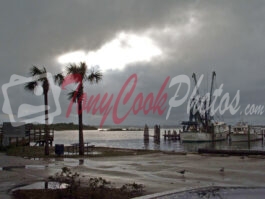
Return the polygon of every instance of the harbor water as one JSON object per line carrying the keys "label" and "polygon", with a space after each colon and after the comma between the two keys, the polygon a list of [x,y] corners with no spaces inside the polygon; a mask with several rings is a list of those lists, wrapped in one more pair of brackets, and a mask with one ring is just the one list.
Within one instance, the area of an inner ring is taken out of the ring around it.
{"label": "harbor water", "polygon": [[[187,152],[196,152],[199,148],[218,149],[240,149],[261,150],[265,150],[264,142],[260,141],[255,141],[251,142],[249,148],[248,142],[232,142],[226,141],[228,140],[213,143],[209,142],[201,143],[181,143],[181,141],[176,141],[164,140],[163,134],[165,130],[170,130],[168,129],[161,129],[161,136],[160,143],[154,143],[154,140],[152,136],[154,133],[153,129],[149,129],[150,139],[149,137],[149,142],[144,142],[143,131],[108,131],[88,130],[84,130],[84,141],[92,145],[106,147],[137,149],[159,150],[164,151]],[[70,131],[55,131],[54,136],[54,144],[59,144],[70,145],[78,142],[78,130]]]}

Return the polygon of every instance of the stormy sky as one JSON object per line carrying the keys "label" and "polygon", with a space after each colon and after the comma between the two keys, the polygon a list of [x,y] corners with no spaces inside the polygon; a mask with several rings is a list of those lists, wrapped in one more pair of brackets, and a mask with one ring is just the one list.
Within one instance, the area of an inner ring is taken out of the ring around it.
{"label": "stormy sky", "polygon": [[[66,66],[73,62],[85,61],[89,68],[93,67],[100,70],[103,74],[103,80],[97,85],[86,84],[85,91],[88,97],[100,94],[99,104],[104,94],[108,93],[108,99],[113,93],[112,107],[104,125],[115,125],[113,119],[114,105],[118,95],[126,80],[133,74],[138,75],[135,90],[125,104],[120,100],[117,114],[120,118],[127,114],[138,94],[142,93],[144,99],[152,92],[155,99],[164,81],[170,77],[163,92],[167,95],[164,105],[165,110],[160,114],[156,111],[151,110],[146,115],[142,109],[136,115],[131,111],[123,122],[116,125],[137,125],[142,126],[146,123],[151,126],[155,124],[166,125],[177,125],[182,121],[188,119],[187,108],[188,98],[181,106],[172,108],[167,120],[166,116],[169,108],[169,100],[174,96],[178,86],[174,85],[169,88],[171,80],[178,75],[187,75],[190,79],[190,95],[194,87],[194,82],[191,77],[194,72],[199,80],[200,74],[205,76],[199,88],[200,94],[205,94],[210,88],[212,71],[216,71],[216,78],[213,85],[216,89],[223,83],[223,92],[216,103],[217,107],[226,92],[230,97],[229,104],[239,90],[240,95],[239,110],[234,115],[227,111],[223,114],[216,115],[216,120],[223,120],[228,123],[234,123],[242,119],[255,124],[264,124],[264,114],[245,115],[246,106],[255,104],[255,108],[265,106],[265,38],[265,2],[261,0],[245,1],[240,0],[214,1],[164,0],[110,0],[106,1],[94,0],[22,1],[13,1],[2,1],[0,9],[0,54],[1,62],[0,85],[8,86],[7,94],[9,99],[4,99],[3,86],[0,95],[1,106],[6,105],[4,101],[8,100],[14,115],[31,113],[32,110],[21,109],[19,114],[19,107],[24,104],[39,106],[43,105],[43,96],[35,95],[25,91],[22,84],[10,82],[12,74],[29,78],[29,69],[34,65],[41,67],[45,66],[48,72],[52,74],[63,72]],[[53,122],[79,122],[74,106],[69,118],[65,118],[68,106],[67,93],[71,88],[59,92],[59,102],[62,113],[54,118]],[[83,113],[84,123],[98,126],[104,114],[96,112],[93,116],[92,111]],[[184,97],[189,90],[187,85],[182,84],[175,101]],[[49,91],[50,112],[55,111],[57,107],[54,98],[54,93]],[[9,121],[9,115],[1,108],[0,117],[1,122]],[[127,90],[133,86],[129,83]]]}

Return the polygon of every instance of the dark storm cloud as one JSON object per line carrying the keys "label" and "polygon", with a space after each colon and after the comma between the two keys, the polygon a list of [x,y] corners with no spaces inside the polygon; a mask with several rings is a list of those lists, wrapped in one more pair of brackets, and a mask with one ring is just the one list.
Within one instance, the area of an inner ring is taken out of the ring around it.
{"label": "dark storm cloud", "polygon": [[[231,97],[235,96],[236,90],[240,90],[241,97],[240,101],[243,107],[250,103],[265,104],[264,74],[265,30],[264,20],[265,16],[265,8],[264,1],[160,1],[156,0],[132,1],[117,0],[107,1],[87,1],[83,0],[73,1],[4,1],[0,9],[0,41],[1,75],[0,84],[8,83],[11,74],[27,75],[30,66],[34,65],[45,66],[52,73],[60,72],[62,66],[56,62],[56,56],[66,52],[82,49],[87,51],[95,50],[114,37],[118,33],[122,31],[141,34],[147,31],[167,56],[163,59],[157,59],[149,63],[135,63],[131,64],[121,71],[116,70],[105,72],[103,81],[98,85],[88,86],[87,91],[89,95],[108,92],[117,95],[122,85],[131,74],[138,73],[138,82],[135,94],[141,92],[146,95],[151,92],[156,93],[167,76],[173,77],[181,74],[185,74],[191,77],[192,73],[205,74],[205,80],[201,87],[201,92],[207,88],[206,79],[210,79],[212,69],[217,71],[217,87],[224,82],[224,92],[229,92]],[[149,114],[148,117],[142,114],[136,116],[130,115],[125,122],[129,124],[137,124],[141,125],[145,123],[175,124],[179,121],[187,119],[186,104],[173,110],[168,121],[165,120],[167,109],[163,116]],[[66,93],[64,90],[60,97],[63,112],[62,116],[56,117],[57,121],[66,121],[64,114],[69,102],[66,98]],[[183,27],[189,23],[192,15],[196,20],[194,25],[196,29],[193,34],[180,33]],[[93,116],[85,115],[85,122],[98,125],[101,119],[100,115]],[[27,95],[21,91],[20,97],[13,97],[13,104],[20,104],[22,96]],[[176,87],[166,89],[168,99],[174,95]],[[174,28],[173,34],[164,34],[162,30],[168,27]],[[111,116],[109,116],[105,123],[112,124]],[[119,114],[123,115],[127,110],[126,106]],[[259,116],[258,120],[263,120],[265,116]],[[77,120],[74,115],[69,120]],[[1,93],[0,100],[4,101]],[[227,118],[234,118],[228,114]],[[36,102],[34,98],[30,103]],[[3,115],[2,120],[7,120]]]}

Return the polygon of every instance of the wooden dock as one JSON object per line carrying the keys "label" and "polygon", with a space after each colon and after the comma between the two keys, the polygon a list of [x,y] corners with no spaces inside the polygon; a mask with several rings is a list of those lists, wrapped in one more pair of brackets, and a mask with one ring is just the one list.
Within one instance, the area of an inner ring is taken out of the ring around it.
{"label": "wooden dock", "polygon": [[176,134],[178,133],[174,130],[171,134],[171,132],[169,129],[167,133],[165,129],[164,135],[162,136],[164,136],[164,140],[171,140],[175,141],[176,140],[180,140],[180,134]]}
{"label": "wooden dock", "polygon": [[[64,148],[65,150],[63,151],[69,155],[72,155],[79,154],[79,143],[73,143],[75,144],[71,144],[71,146],[65,146]],[[88,143],[84,143],[84,153],[87,154],[88,154],[94,151],[95,145],[88,145],[91,143],[86,142]]]}
{"label": "wooden dock", "polygon": [[[31,142],[35,143],[34,146],[44,146],[46,138],[46,136],[45,129],[38,129],[34,128],[27,132],[26,136],[29,146]],[[50,146],[52,146],[54,138],[54,129],[48,129],[48,142]]]}

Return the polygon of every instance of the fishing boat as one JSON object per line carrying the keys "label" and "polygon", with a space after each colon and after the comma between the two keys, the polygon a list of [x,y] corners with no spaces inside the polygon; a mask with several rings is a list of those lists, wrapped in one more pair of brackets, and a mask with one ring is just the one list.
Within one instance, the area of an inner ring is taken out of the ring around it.
{"label": "fishing boat", "polygon": [[222,141],[226,139],[227,138],[228,130],[227,125],[223,122],[217,122],[213,123],[211,127],[206,129],[207,128],[198,128],[198,124],[192,123],[194,124],[188,123],[183,123],[185,122],[181,123],[188,126],[191,128],[187,128],[187,129],[180,132],[180,138],[182,142],[209,142]]}
{"label": "fishing boat", "polygon": [[[254,141],[261,140],[262,139],[262,135],[260,131],[254,128],[247,126],[249,125],[245,122],[241,121],[237,123],[236,126],[234,126],[229,136],[230,141],[235,142],[243,142]],[[248,132],[249,130],[249,134]],[[251,129],[248,129],[249,128]]]}
{"label": "fishing boat", "polygon": [[[226,139],[229,131],[227,126],[224,122],[216,121],[215,121],[213,116],[210,115],[210,110],[207,110],[207,107],[210,107],[212,98],[213,86],[213,84],[216,74],[214,71],[212,74],[212,80],[210,93],[209,98],[202,98],[192,99],[191,102],[189,117],[189,121],[184,121],[182,122],[183,128],[181,132],[180,130],[180,138],[182,142],[210,142],[221,141]],[[194,106],[198,106],[193,102],[196,100],[202,100],[198,103],[201,105],[204,104],[204,112],[196,111],[194,114]],[[197,81],[196,76],[193,72],[193,77],[195,84],[196,87],[197,85]],[[199,91],[197,88],[197,96],[200,96]]]}

